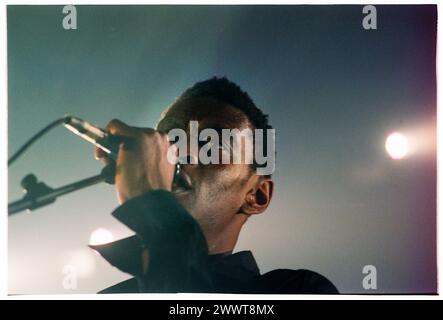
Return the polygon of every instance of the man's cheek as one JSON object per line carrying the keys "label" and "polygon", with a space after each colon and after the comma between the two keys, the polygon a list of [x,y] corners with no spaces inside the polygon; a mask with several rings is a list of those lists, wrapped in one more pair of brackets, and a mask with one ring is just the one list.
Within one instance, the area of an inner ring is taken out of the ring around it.
{"label": "man's cheek", "polygon": [[226,187],[237,187],[239,181],[241,177],[242,173],[241,167],[238,165],[224,165],[223,167],[219,167],[214,173],[211,180],[212,182],[216,182],[219,185]]}

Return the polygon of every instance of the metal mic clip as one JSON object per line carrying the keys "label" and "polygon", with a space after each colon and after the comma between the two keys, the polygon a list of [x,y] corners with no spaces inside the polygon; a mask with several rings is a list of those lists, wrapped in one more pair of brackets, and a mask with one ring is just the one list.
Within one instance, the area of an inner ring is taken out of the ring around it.
{"label": "metal mic clip", "polygon": [[93,144],[101,149],[107,153],[109,158],[115,161],[117,157],[118,153],[119,145],[124,140],[119,137],[110,134],[106,131],[91,124],[79,118],[73,116],[67,115],[64,119],[64,126],[69,130],[83,139]]}

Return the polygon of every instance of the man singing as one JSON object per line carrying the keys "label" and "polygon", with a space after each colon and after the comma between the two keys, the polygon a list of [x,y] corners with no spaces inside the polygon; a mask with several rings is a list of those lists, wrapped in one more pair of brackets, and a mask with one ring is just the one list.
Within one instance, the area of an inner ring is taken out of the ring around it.
{"label": "man singing", "polygon": [[[263,213],[270,204],[274,189],[274,183],[270,174],[256,174],[261,165],[255,158],[249,163],[203,163],[189,151],[185,160],[180,162],[179,168],[167,157],[172,147],[168,134],[174,129],[180,129],[189,134],[191,121],[197,121],[199,131],[209,128],[219,131],[225,129],[236,129],[267,130],[272,128],[268,123],[268,118],[239,86],[225,78],[213,78],[196,84],[187,90],[164,112],[156,129],[131,127],[117,120],[112,120],[106,128],[111,134],[129,138],[130,142],[121,144],[116,162],[116,188],[120,206],[112,213],[114,217],[134,231],[134,236],[107,244],[92,247],[114,266],[135,277],[104,290],[100,293],[177,292],[251,293],[333,294],[338,292],[334,285],[326,278],[312,271],[279,269],[261,275],[251,251],[233,253],[241,228],[251,216]],[[101,149],[96,149],[96,157],[107,163],[111,161]],[[222,143],[220,138],[219,153],[230,152],[230,148]],[[264,139],[262,149],[267,150],[268,139]],[[245,151],[245,143],[240,145],[241,151]],[[205,143],[199,142],[199,149]]]}

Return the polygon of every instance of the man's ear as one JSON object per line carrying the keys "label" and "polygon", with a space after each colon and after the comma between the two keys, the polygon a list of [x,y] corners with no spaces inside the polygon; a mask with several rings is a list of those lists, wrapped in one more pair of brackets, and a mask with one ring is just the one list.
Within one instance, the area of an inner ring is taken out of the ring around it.
{"label": "man's ear", "polygon": [[239,211],[248,215],[259,214],[265,211],[269,205],[271,201],[274,187],[274,183],[271,179],[259,177],[256,186],[247,193],[242,206]]}

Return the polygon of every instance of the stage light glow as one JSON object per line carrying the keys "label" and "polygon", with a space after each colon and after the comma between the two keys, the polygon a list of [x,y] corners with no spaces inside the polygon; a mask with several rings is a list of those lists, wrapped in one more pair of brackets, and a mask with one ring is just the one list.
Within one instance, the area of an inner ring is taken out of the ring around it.
{"label": "stage light glow", "polygon": [[395,160],[399,160],[403,158],[408,154],[409,150],[409,144],[408,140],[405,135],[402,134],[398,132],[394,132],[389,135],[386,140],[385,147],[387,152],[391,158]]}
{"label": "stage light glow", "polygon": [[97,228],[92,232],[90,236],[89,243],[91,245],[99,245],[108,243],[113,241],[114,237],[112,233],[108,230],[104,228]]}

